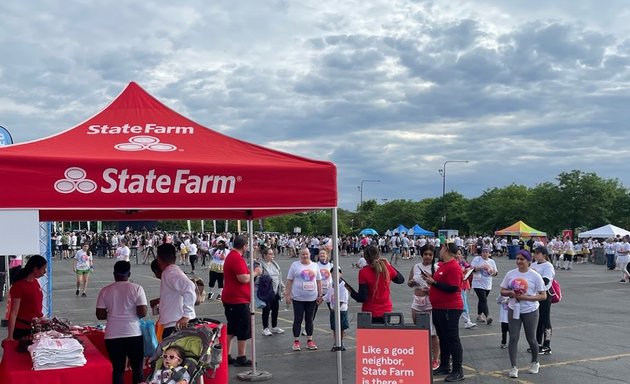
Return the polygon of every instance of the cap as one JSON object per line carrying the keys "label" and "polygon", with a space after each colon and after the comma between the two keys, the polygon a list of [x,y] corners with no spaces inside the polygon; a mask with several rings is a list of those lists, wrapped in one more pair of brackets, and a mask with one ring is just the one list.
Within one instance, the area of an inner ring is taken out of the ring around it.
{"label": "cap", "polygon": [[483,246],[485,247],[482,247],[482,252],[491,252],[491,248],[487,246]]}
{"label": "cap", "polygon": [[546,247],[541,246],[534,248],[534,253],[541,253],[545,255],[548,255],[548,251]]}

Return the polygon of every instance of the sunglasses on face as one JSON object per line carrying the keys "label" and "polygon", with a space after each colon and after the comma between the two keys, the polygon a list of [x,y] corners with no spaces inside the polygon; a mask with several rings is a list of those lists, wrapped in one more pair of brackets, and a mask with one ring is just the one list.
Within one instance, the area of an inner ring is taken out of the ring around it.
{"label": "sunglasses on face", "polygon": [[180,357],[176,355],[169,355],[165,354],[161,357],[164,359],[180,359]]}

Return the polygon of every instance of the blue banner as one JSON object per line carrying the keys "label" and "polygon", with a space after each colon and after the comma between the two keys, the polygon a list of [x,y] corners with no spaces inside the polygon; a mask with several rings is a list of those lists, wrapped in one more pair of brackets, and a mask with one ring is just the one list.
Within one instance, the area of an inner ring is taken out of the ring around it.
{"label": "blue banner", "polygon": [[0,146],[8,145],[13,144],[13,140],[8,130],[1,126],[0,127]]}

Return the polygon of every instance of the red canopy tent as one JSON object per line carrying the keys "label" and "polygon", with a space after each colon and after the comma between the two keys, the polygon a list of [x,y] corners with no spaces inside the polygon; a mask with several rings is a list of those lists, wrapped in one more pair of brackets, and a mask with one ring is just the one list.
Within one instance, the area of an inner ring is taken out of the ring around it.
{"label": "red canopy tent", "polygon": [[[132,82],[109,106],[83,123],[62,133],[40,140],[0,148],[0,209],[39,209],[40,221],[194,219],[251,219],[316,209],[336,208],[337,202],[336,167],[332,163],[307,159],[234,139],[206,128],[173,111]],[[305,180],[309,181],[308,188],[298,187]]]}

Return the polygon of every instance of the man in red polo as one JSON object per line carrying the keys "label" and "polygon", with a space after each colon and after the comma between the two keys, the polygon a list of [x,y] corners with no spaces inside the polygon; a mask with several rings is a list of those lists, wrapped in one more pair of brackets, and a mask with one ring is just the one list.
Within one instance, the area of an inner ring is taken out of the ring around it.
{"label": "man in red polo", "polygon": [[[260,274],[260,268],[256,268],[253,272],[250,272],[244,257],[248,244],[247,237],[240,235],[235,237],[233,244],[233,248],[225,259],[223,271],[224,277],[224,285],[221,299],[223,303],[225,314],[227,321],[227,341],[228,363],[237,366],[251,366],[252,361],[246,358],[245,352],[246,348],[246,341],[251,338],[251,320],[249,307],[251,300],[250,280],[254,278]],[[237,337],[237,355],[236,359],[232,358],[230,354],[231,342],[234,337]]]}

